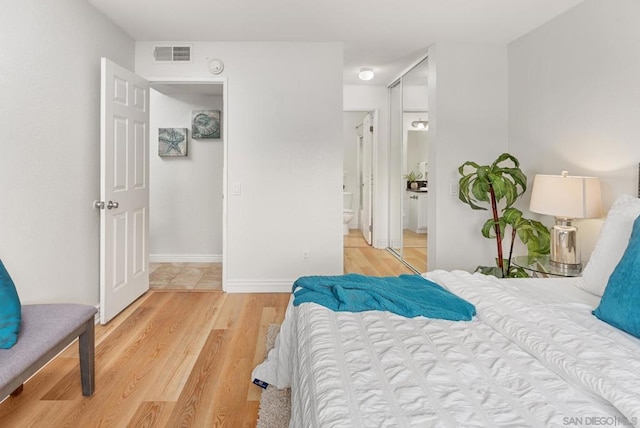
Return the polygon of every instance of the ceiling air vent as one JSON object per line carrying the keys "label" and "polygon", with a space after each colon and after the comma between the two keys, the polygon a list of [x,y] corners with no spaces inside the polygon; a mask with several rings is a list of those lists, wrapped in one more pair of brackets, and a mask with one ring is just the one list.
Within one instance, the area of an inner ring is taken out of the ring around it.
{"label": "ceiling air vent", "polygon": [[191,46],[187,45],[182,45],[180,46],[155,46],[153,55],[156,62],[191,62]]}

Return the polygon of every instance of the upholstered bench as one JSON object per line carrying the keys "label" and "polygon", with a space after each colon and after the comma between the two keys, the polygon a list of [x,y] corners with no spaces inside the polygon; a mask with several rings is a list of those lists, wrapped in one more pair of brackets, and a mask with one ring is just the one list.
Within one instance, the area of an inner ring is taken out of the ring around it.
{"label": "upholstered bench", "polygon": [[9,395],[16,395],[21,392],[23,383],[72,342],[79,337],[79,348],[82,391],[84,396],[92,396],[94,389],[94,316],[97,311],[93,306],[77,304],[37,304],[37,305],[22,305],[22,322],[17,342],[11,349],[0,349],[0,402]]}

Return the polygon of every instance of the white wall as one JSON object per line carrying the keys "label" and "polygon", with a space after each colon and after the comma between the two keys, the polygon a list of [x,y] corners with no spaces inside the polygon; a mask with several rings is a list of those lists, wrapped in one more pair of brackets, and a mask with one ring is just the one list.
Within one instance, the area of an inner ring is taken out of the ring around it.
{"label": "white wall", "polygon": [[374,132],[374,151],[373,155],[374,169],[373,241],[373,247],[378,248],[385,248],[389,246],[388,217],[388,197],[389,188],[388,184],[389,124],[389,105],[388,90],[386,86],[372,85],[345,85],[343,89],[343,107],[345,111],[370,111],[377,110],[378,114],[377,122],[378,126],[378,132]]}
{"label": "white wall", "polygon": [[[228,78],[227,151],[227,241],[224,272],[228,291],[288,291],[296,277],[309,274],[341,274],[343,266],[342,253],[342,45],[337,43],[205,42],[194,43],[194,60],[187,64],[154,64],[152,58],[153,42],[136,42],[136,72],[149,79],[168,77],[211,77],[207,69],[208,58],[219,58],[226,64],[222,76]],[[231,195],[229,189],[240,184],[241,195]],[[308,251],[308,260],[303,261],[302,253]]]}
{"label": "white wall", "polygon": [[403,110],[406,112],[428,112],[428,85],[425,78],[425,83],[418,85],[409,85],[403,84]]}
{"label": "white wall", "polygon": [[[164,94],[152,89],[150,101],[150,225],[149,235],[150,261],[215,261],[222,262],[222,208],[224,151],[222,139],[192,139],[191,124],[192,110],[220,110],[224,116],[222,96],[201,94],[191,92]],[[158,157],[158,129],[162,128],[188,128],[188,140],[187,157]]]}
{"label": "white wall", "polygon": [[[343,169],[346,173],[343,182],[345,186],[344,192],[351,192],[353,195],[352,203],[350,208],[357,211],[359,207],[360,189],[360,184],[358,172],[359,165],[358,150],[358,134],[356,130],[356,126],[361,125],[367,113],[365,112],[344,112],[343,117]],[[355,215],[353,219],[349,224],[349,229],[356,229],[359,227],[358,222],[358,215]]]}
{"label": "white wall", "polygon": [[[486,212],[473,210],[457,198],[458,167],[468,159],[484,164],[490,163],[507,149],[507,51],[505,45],[465,43],[440,43],[429,48],[429,156],[428,269],[455,269],[474,270],[477,265],[493,265],[496,254],[494,241],[482,238],[480,232],[482,225],[488,217]],[[453,187],[454,194],[449,193]]]}
{"label": "white wall", "polygon": [[[640,51],[639,47],[640,35],[640,2],[633,0],[617,0],[613,2],[587,0],[569,11],[510,44],[508,48],[509,78],[509,132],[510,150],[523,162],[523,169],[532,180],[534,173],[557,174],[566,169],[573,175],[593,175],[601,178],[605,208],[609,208],[613,200],[621,193],[637,194],[638,179],[637,172],[640,155]],[[583,260],[588,260],[591,248],[583,248]],[[552,218],[545,216],[540,219],[550,226],[553,222]],[[593,238],[584,233],[583,243]]]}
{"label": "white wall", "polygon": [[134,61],[134,42],[84,0],[64,0],[52,2],[33,0],[16,2],[1,2],[0,52],[0,126],[2,130],[0,166],[0,255],[14,280],[23,303],[56,302],[73,302],[97,304],[99,294],[99,212],[93,210],[92,201],[99,198],[100,153],[99,114],[100,92],[100,56],[106,56],[123,66],[132,69]]}
{"label": "white wall", "polygon": [[632,0],[605,2],[587,0],[571,10],[509,45],[509,65],[510,139],[513,150],[527,158],[530,170],[539,173],[558,173],[564,168],[575,174],[593,174],[601,177],[605,202],[608,206],[619,193],[637,194],[637,163],[640,159],[639,133],[640,99],[640,57],[638,47],[640,28],[636,25],[640,10],[640,3]]}

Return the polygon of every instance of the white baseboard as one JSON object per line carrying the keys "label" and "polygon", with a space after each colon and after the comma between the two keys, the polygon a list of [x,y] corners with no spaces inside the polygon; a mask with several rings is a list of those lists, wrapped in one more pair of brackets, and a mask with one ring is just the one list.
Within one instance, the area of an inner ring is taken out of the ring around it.
{"label": "white baseboard", "polygon": [[225,292],[232,293],[291,293],[291,290],[294,280],[245,280],[239,279],[241,280],[227,280]]}
{"label": "white baseboard", "polygon": [[153,263],[169,262],[173,262],[210,263],[222,263],[222,255],[210,254],[149,254],[149,261]]}
{"label": "white baseboard", "polygon": [[427,229],[425,226],[424,228],[410,229],[408,229],[415,233],[420,234],[425,234],[427,233]]}

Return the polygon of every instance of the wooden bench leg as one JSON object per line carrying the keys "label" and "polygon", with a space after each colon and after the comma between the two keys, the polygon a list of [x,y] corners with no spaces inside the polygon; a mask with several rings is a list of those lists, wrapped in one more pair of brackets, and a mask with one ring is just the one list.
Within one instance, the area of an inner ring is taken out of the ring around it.
{"label": "wooden bench leg", "polygon": [[22,384],[12,392],[11,391],[10,396],[14,397],[19,395],[23,390],[23,384]]}
{"label": "wooden bench leg", "polygon": [[94,320],[92,317],[86,324],[86,329],[79,337],[79,351],[80,361],[81,379],[83,396],[90,396],[93,394],[95,385],[95,333]]}

